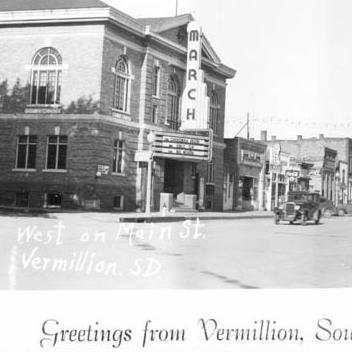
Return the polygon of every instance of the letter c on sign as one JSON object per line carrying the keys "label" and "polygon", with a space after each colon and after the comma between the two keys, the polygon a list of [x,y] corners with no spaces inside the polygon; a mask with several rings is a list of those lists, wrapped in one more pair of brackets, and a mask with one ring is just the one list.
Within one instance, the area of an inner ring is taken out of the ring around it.
{"label": "letter c on sign", "polygon": [[188,92],[188,95],[189,99],[194,100],[196,99],[195,95],[196,91],[196,89],[192,88],[194,89],[190,89]]}

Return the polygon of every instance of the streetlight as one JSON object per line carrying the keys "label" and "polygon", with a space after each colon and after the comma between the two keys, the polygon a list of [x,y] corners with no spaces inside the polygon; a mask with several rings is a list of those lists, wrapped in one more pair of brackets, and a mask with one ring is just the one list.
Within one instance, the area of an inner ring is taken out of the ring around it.
{"label": "streetlight", "polygon": [[146,208],[145,212],[148,217],[151,213],[151,197],[152,177],[152,172],[153,154],[152,149],[153,143],[155,140],[155,135],[151,130],[150,132],[147,136],[147,140],[149,144],[150,157],[148,158],[147,179],[146,203]]}

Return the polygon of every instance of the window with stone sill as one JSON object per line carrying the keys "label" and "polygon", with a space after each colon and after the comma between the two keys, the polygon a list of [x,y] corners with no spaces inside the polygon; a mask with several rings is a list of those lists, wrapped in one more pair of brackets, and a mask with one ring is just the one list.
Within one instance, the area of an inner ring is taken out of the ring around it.
{"label": "window with stone sill", "polygon": [[113,109],[122,112],[128,112],[129,108],[130,90],[131,74],[129,64],[127,58],[123,56],[124,57],[120,57],[115,66],[114,75],[115,73],[114,94],[113,105]]}
{"label": "window with stone sill", "polygon": [[30,96],[30,105],[47,106],[56,105],[60,104],[62,71],[62,58],[58,51],[51,47],[46,47],[39,50],[34,56],[32,62]]}
{"label": "window with stone sill", "polygon": [[115,140],[114,142],[113,161],[113,167],[112,169],[114,174],[123,174],[124,170],[124,161],[125,149],[125,145],[124,141],[120,140]]}
{"label": "window with stone sill", "polygon": [[217,95],[215,91],[213,91],[210,98],[209,118],[209,126],[213,131],[214,135],[218,133],[218,126],[220,110],[219,100]]}
{"label": "window with stone sill", "polygon": [[180,90],[179,85],[175,76],[170,76],[169,79],[168,83],[167,102],[167,124],[170,128],[174,130],[178,130],[180,125],[179,111],[180,99]]}
{"label": "window with stone sill", "polygon": [[124,197],[123,195],[116,195],[118,196],[114,196],[113,201],[113,207],[118,210],[122,210],[123,209]]}
{"label": "window with stone sill", "polygon": [[59,135],[52,135],[48,137],[47,148],[47,155],[46,170],[66,170],[67,152],[67,144],[68,140],[67,136]]}
{"label": "window with stone sill", "polygon": [[152,95],[155,97],[159,97],[159,93],[160,77],[160,66],[156,65],[155,65],[153,69],[153,73],[152,90]]}
{"label": "window with stone sill", "polygon": [[16,165],[16,169],[35,169],[36,165],[36,159],[37,139],[37,135],[21,135],[17,137],[17,142]]}

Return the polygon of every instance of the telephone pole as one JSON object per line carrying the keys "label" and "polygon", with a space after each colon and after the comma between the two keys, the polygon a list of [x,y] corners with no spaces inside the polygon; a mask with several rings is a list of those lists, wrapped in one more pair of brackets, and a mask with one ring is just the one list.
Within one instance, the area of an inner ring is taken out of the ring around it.
{"label": "telephone pole", "polygon": [[175,16],[178,16],[178,0],[176,0],[175,14]]}
{"label": "telephone pole", "polygon": [[250,139],[250,135],[249,122],[249,112],[247,112],[247,139],[249,140]]}

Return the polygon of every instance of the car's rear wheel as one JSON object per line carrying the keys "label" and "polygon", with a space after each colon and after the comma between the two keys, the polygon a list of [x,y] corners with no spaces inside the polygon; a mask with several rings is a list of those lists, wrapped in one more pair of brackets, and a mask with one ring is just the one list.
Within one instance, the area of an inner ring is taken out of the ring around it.
{"label": "car's rear wheel", "polygon": [[343,209],[339,209],[338,212],[338,216],[345,216],[345,211]]}

